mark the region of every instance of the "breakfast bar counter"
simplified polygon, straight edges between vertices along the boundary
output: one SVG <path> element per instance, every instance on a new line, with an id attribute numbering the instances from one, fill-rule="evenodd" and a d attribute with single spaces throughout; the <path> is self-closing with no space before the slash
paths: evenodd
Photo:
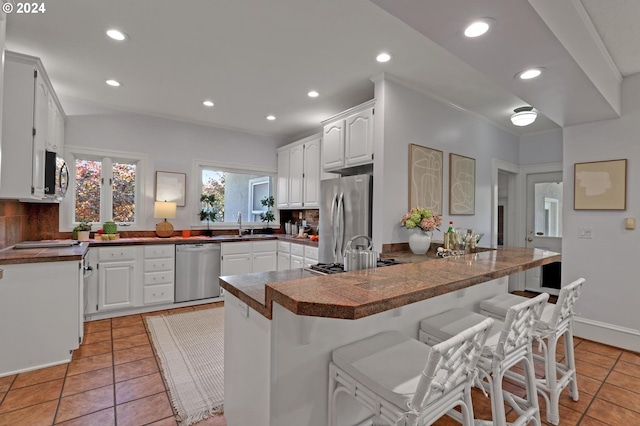
<path id="1" fill-rule="evenodd" d="M 225 289 L 225 417 L 229 425 L 259 424 L 283 426 L 327 426 L 328 368 L 333 349 L 384 331 L 396 330 L 417 339 L 419 320 L 452 308 L 478 309 L 479 301 L 508 291 L 508 276 L 562 259 L 560 254 L 537 249 L 515 248 L 500 249 L 442 259 L 432 256 L 415 256 L 408 253 L 393 253 L 393 257 L 410 263 L 365 270 L 317 276 L 303 269 L 220 277 L 221 286 Z M 350 419 L 354 425 L 362 419 Z M 338 411 L 348 411 L 339 406 Z"/>

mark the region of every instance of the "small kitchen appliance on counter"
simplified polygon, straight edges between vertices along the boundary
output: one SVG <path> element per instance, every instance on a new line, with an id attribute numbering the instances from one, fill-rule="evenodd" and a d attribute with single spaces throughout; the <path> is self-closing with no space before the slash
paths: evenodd
<path id="1" fill-rule="evenodd" d="M 372 268 L 376 267 L 376 262 L 378 257 L 376 252 L 373 250 L 373 246 L 371 238 L 365 235 L 356 235 L 347 241 L 347 247 L 344 252 L 344 270 L 349 271 Z M 353 242 L 359 239 L 364 239 L 368 241 L 368 246 L 356 245 L 356 247 L 352 249 Z"/>

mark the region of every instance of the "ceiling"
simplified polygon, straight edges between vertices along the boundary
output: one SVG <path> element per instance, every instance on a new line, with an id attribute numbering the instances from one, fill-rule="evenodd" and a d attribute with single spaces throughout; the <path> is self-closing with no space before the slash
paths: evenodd
<path id="1" fill-rule="evenodd" d="M 616 0 L 615 6 L 601 0 L 575 0 L 564 2 L 545 0 L 371 0 L 241 0 L 191 0 L 180 2 L 161 0 L 58 0 L 46 3 L 46 13 L 28 15 L 8 14 L 6 45 L 9 50 L 40 57 L 65 109 L 78 113 L 77 102 L 265 135 L 287 142 L 317 131 L 321 121 L 373 97 L 372 77 L 384 73 L 409 86 L 485 118 L 518 136 L 620 115 L 619 88 L 622 77 L 640 71 L 639 1 Z M 492 16 L 498 24 L 482 39 L 464 39 L 461 28 L 473 18 Z M 508 121 L 513 109 L 530 103 L 542 114 L 533 125 L 519 129 Z M 516 73 L 533 64 L 547 68 L 541 78 L 524 83 L 513 78 Z M 115 27 L 127 33 L 128 40 L 118 43 L 104 36 L 106 29 Z M 376 63 L 375 56 L 383 50 L 392 53 L 392 60 L 385 64 Z M 123 83 L 118 89 L 107 86 L 104 80 L 112 78 Z M 599 49 L 582 43 L 584 30 Z M 215 106 L 208 109 L 201 104 L 204 99 L 214 100 Z M 306 94 L 313 89 L 321 94 L 313 100 Z M 277 117 L 273 122 L 265 119 L 269 113 Z"/>

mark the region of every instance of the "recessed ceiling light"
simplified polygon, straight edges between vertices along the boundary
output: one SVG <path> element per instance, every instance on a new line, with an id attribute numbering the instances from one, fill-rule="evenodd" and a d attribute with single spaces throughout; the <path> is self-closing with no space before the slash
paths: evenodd
<path id="1" fill-rule="evenodd" d="M 490 18 L 482 18 L 471 23 L 464 31 L 464 35 L 467 37 L 472 38 L 480 36 L 484 34 L 488 31 L 495 21 L 494 19 Z"/>
<path id="2" fill-rule="evenodd" d="M 391 55 L 388 53 L 384 52 L 377 55 L 376 60 L 379 62 L 383 63 L 387 62 L 391 59 Z"/>
<path id="3" fill-rule="evenodd" d="M 518 74 L 518 77 L 521 79 L 526 80 L 535 78 L 541 75 L 542 71 L 542 68 L 532 68 L 524 71 Z"/>
<path id="4" fill-rule="evenodd" d="M 106 34 L 111 38 L 117 41 L 123 41 L 127 38 L 125 34 L 122 32 L 116 29 L 110 29 L 106 31 Z"/>
<path id="5" fill-rule="evenodd" d="M 109 79 L 110 80 L 106 80 L 106 84 L 113 87 L 117 87 L 121 86 L 121 83 L 118 81 L 117 80 Z"/>
<path id="6" fill-rule="evenodd" d="M 511 117 L 512 124 L 516 126 L 527 126 L 531 124 L 536 120 L 537 116 L 537 112 L 533 110 L 533 107 L 529 106 L 525 106 L 514 109 L 514 113 Z"/>
<path id="7" fill-rule="evenodd" d="M 314 98 L 319 96 L 319 93 L 317 91 L 313 90 L 308 92 L 308 96 Z"/>
<path id="8" fill-rule="evenodd" d="M 277 118 L 273 115 L 268 115 L 267 114 L 266 119 L 272 121 L 276 119 Z"/>
<path id="9" fill-rule="evenodd" d="M 214 102 L 210 100 L 205 100 L 204 102 L 203 100 L 203 105 L 207 107 L 212 107 L 214 106 Z"/>

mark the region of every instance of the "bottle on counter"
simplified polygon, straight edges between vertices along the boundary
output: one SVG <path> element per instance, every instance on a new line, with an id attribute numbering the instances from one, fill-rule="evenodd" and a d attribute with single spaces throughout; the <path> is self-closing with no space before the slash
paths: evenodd
<path id="1" fill-rule="evenodd" d="M 444 235 L 444 248 L 447 249 L 452 249 L 452 250 L 456 248 L 455 245 L 456 244 L 455 239 L 455 235 L 453 227 L 453 221 L 449 221 L 449 226 L 447 230 Z"/>

